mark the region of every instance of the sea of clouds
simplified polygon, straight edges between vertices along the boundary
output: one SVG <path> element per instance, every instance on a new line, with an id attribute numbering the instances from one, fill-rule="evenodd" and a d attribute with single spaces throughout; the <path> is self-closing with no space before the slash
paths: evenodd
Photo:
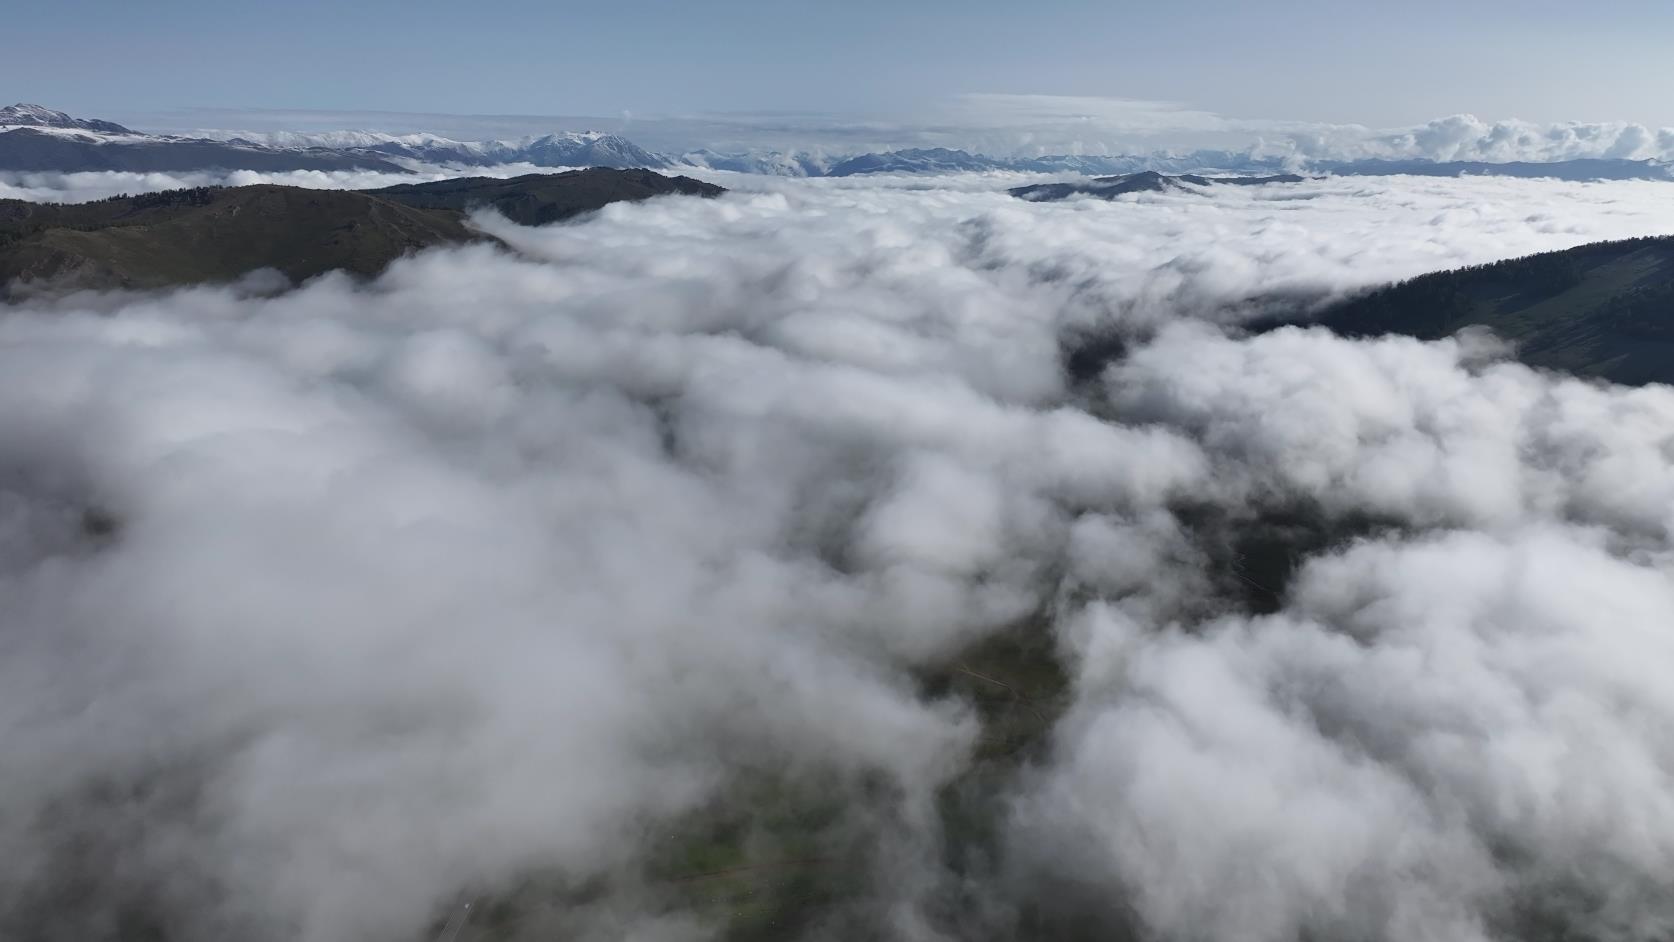
<path id="1" fill-rule="evenodd" d="M 461 904 L 532 892 L 541 904 L 500 909 L 492 938 L 703 939 L 719 932 L 730 911 L 678 905 L 654 876 L 668 830 L 720 806 L 748 814 L 763 779 L 824 796 L 843 840 L 842 896 L 773 938 L 1141 938 L 1206 942 L 1534 938 L 1659 939 L 1674 931 L 1674 686 L 1674 389 L 1612 387 L 1524 369 L 1492 338 L 1346 340 L 1314 328 L 1245 335 L 1236 322 L 1280 298 L 1303 304 L 1427 270 L 1674 228 L 1674 188 L 1659 184 L 1373 178 L 1032 205 L 1004 195 L 1005 177 L 791 181 L 718 176 L 734 193 L 612 206 L 582 221 L 534 230 L 480 217 L 503 244 L 423 252 L 368 283 L 331 275 L 277 295 L 232 286 L 25 302 L 0 311 L 0 934 L 16 939 L 415 940 L 484 928 Z M 947 852 L 961 837 L 943 812 L 951 789 L 968 788 L 985 733 L 978 703 L 923 683 L 975 646 L 1022 631 L 1043 637 L 1069 687 L 1040 748 L 981 781 L 990 832 L 979 859 Z M 1283 519 L 1296 532 L 1287 581 L 1252 592 L 1238 566 L 1240 540 Z M 1125 350 L 1094 376 L 1071 377 L 1064 354 L 1094 336 Z"/>

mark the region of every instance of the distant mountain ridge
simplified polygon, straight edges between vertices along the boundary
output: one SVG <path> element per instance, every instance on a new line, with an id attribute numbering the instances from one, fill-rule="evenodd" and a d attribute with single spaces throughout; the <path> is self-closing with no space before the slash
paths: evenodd
<path id="1" fill-rule="evenodd" d="M 476 167 L 525 163 L 540 167 L 666 168 L 672 164 L 666 157 L 649 152 L 617 135 L 595 132 L 556 133 L 514 141 L 460 142 L 432 135 L 390 135 L 371 132 L 331 132 L 320 135 L 183 136 L 144 134 L 107 121 L 78 119 L 37 105 L 19 104 L 0 109 L 0 171 L 50 172 L 117 171 L 144 172 L 185 172 L 205 170 L 254 170 L 263 172 L 365 170 L 408 174 L 419 164 Z"/>
<path id="2" fill-rule="evenodd" d="M 79 119 L 62 112 L 31 104 L 19 103 L 0 108 L 0 128 L 15 127 L 54 128 L 124 135 L 137 133 L 116 123 L 94 119 Z"/>
<path id="3" fill-rule="evenodd" d="M 973 154 L 960 150 L 933 148 L 866 154 L 833 163 L 825 175 L 838 176 L 891 173 L 927 173 L 1007 171 L 1049 173 L 1075 172 L 1090 175 L 1120 175 L 1142 172 L 1280 174 L 1300 169 L 1338 176 L 1416 175 L 1445 177 L 1491 175 L 1583 181 L 1616 180 L 1674 180 L 1674 166 L 1651 160 L 1607 159 L 1583 159 L 1549 162 L 1507 162 L 1403 160 L 1370 159 L 1351 161 L 1314 160 L 1300 163 L 1227 151 L 1198 151 L 1184 156 L 1090 155 L 1065 155 L 1007 158 Z"/>
<path id="4" fill-rule="evenodd" d="M 1114 175 L 1152 171 L 1166 173 L 1201 171 L 1283 171 L 1285 163 L 1277 158 L 1258 158 L 1226 151 L 1198 151 L 1188 155 L 1175 157 L 1160 155 L 1054 155 L 1027 157 L 998 157 L 945 148 L 928 148 L 863 154 L 833 163 L 825 175 L 838 177 L 885 173 L 966 172 L 1005 171 L 1047 173 L 1080 173 L 1090 175 Z"/>
<path id="5" fill-rule="evenodd" d="M 1292 174 L 1257 176 L 1208 177 L 1191 174 L 1168 176 L 1152 170 L 1123 175 L 1095 178 L 1085 182 L 1040 184 L 1013 188 L 1008 191 L 1012 196 L 1034 202 L 1063 200 L 1083 194 L 1110 200 L 1120 195 L 1142 192 L 1196 192 L 1198 188 L 1220 185 L 1249 186 L 1298 183 L 1304 181 L 1303 177 Z"/>
<path id="6" fill-rule="evenodd" d="M 133 134 L 117 136 L 110 132 L 97 133 L 74 129 L 23 126 L 0 130 L 0 171 L 61 172 L 123 171 L 141 173 L 209 170 L 279 172 L 304 170 L 323 171 L 373 170 L 398 173 L 410 172 L 395 161 L 378 155 L 319 148 L 277 149 L 242 143 Z"/>
<path id="7" fill-rule="evenodd" d="M 597 131 L 560 132 L 512 140 L 458 141 L 432 134 L 397 135 L 365 131 L 346 131 L 303 134 L 285 132 L 208 138 L 246 145 L 285 149 L 322 148 L 422 163 L 470 166 L 529 163 L 539 166 L 600 166 L 616 168 L 661 168 L 671 165 L 669 158 L 644 150 L 621 136 Z"/>
<path id="8" fill-rule="evenodd" d="M 1545 163 L 1371 159 L 1355 160 L 1307 160 L 1224 150 L 1200 150 L 1185 154 L 992 156 L 942 147 L 905 149 L 834 156 L 774 150 L 725 153 L 701 148 L 673 156 L 652 152 L 619 135 L 595 131 L 561 132 L 512 140 L 458 141 L 431 134 L 389 134 L 371 131 L 293 132 L 194 132 L 197 136 L 145 134 L 108 121 L 78 118 L 37 105 L 19 104 L 0 109 L 0 171 L 92 171 L 179 172 L 209 170 L 289 171 L 294 170 L 368 170 L 403 174 L 424 166 L 482 167 L 514 163 L 546 167 L 666 168 L 684 166 L 722 171 L 797 177 L 1008 172 L 1110 176 L 1136 173 L 1273 175 L 1300 171 L 1347 176 L 1406 174 L 1432 176 L 1492 175 L 1576 180 L 1674 180 L 1674 165 L 1649 160 L 1585 159 Z"/>

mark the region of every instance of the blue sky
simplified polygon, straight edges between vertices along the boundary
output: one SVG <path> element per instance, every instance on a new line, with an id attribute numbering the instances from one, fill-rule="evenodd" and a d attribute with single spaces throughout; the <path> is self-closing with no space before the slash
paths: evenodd
<path id="1" fill-rule="evenodd" d="M 234 3 L 223 0 L 11 0 L 2 18 L 10 37 L 0 58 L 0 97 L 117 119 L 185 107 L 373 110 L 475 114 L 601 115 L 780 110 L 902 114 L 968 93 L 1105 96 L 1164 101 L 1225 115 L 1398 126 L 1458 112 L 1538 121 L 1619 120 L 1674 126 L 1674 1 L 1606 0 L 1589 4 L 1536 0 L 1199 2 L 1192 4 L 1042 0 L 1029 4 L 973 0 L 957 3 L 868 0 L 749 2 L 449 2 L 377 0 Z"/>

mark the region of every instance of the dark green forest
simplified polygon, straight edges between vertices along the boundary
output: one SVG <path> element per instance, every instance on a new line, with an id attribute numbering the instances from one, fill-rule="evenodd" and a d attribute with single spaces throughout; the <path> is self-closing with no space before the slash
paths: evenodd
<path id="1" fill-rule="evenodd" d="M 1674 237 L 1662 236 L 1590 244 L 1571 249 L 1424 275 L 1358 295 L 1309 314 L 1298 314 L 1255 325 L 1258 331 L 1286 324 L 1318 323 L 1346 336 L 1406 335 L 1428 340 L 1444 337 L 1470 326 L 1485 326 L 1514 344 L 1519 358 L 1529 364 L 1623 383 L 1674 382 Z"/>

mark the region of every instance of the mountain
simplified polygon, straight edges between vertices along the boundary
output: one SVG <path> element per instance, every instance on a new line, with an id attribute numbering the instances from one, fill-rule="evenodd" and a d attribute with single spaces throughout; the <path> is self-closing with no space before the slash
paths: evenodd
<path id="1" fill-rule="evenodd" d="M 928 148 L 864 154 L 840 161 L 830 167 L 826 176 L 839 177 L 878 173 L 951 173 L 1010 169 L 1004 159 L 971 154 L 965 151 L 942 148 Z"/>
<path id="2" fill-rule="evenodd" d="M 505 180 L 476 178 L 362 191 L 320 190 L 271 185 L 179 190 L 69 205 L 0 200 L 0 282 L 12 294 L 60 293 L 79 289 L 150 288 L 233 281 L 256 269 L 275 269 L 294 281 L 336 270 L 371 276 L 402 255 L 424 248 L 487 238 L 468 225 L 468 212 L 479 207 L 494 208 L 521 222 L 564 220 L 618 201 L 636 201 L 659 195 L 718 196 L 722 188 L 683 177 L 666 177 L 652 172 L 594 169 Z"/>
<path id="3" fill-rule="evenodd" d="M 284 151 L 316 149 L 417 163 L 465 166 L 488 166 L 517 163 L 559 167 L 601 166 L 619 168 L 659 168 L 671 165 L 668 158 L 648 151 L 617 135 L 598 132 L 563 132 L 514 140 L 458 141 L 428 133 L 396 135 L 367 131 L 334 131 L 315 133 L 277 132 L 205 132 L 213 140 Z"/>
<path id="4" fill-rule="evenodd" d="M 574 132 L 533 137 L 511 141 L 461 142 L 427 135 L 399 137 L 355 147 L 345 148 L 345 152 L 408 160 L 421 163 L 468 166 L 487 166 L 516 163 L 529 163 L 537 166 L 554 167 L 662 168 L 671 165 L 668 159 L 645 150 L 620 136 L 595 132 Z"/>
<path id="5" fill-rule="evenodd" d="M 18 103 L 0 109 L 0 128 L 26 127 L 35 128 L 53 128 L 67 130 L 79 130 L 107 134 L 128 135 L 137 133 L 112 122 L 93 119 L 77 119 L 63 112 L 56 111 L 37 105 Z"/>
<path id="6" fill-rule="evenodd" d="M 1585 159 L 1549 162 L 1501 162 L 1368 159 L 1349 161 L 1287 159 L 1220 150 L 1201 150 L 1179 155 L 1061 155 L 996 157 L 943 148 L 929 148 L 861 154 L 832 163 L 823 175 L 848 176 L 881 173 L 937 173 L 1005 171 L 1048 173 L 1076 172 L 1091 175 L 1123 175 L 1148 171 L 1163 173 L 1281 173 L 1300 168 L 1318 173 L 1345 176 L 1417 175 L 1447 177 L 1482 175 L 1558 179 L 1583 182 L 1607 180 L 1674 180 L 1674 166 L 1653 160 Z"/>
<path id="7" fill-rule="evenodd" d="M 248 187 L 181 190 L 68 206 L 0 203 L 0 282 L 11 284 L 13 294 L 113 288 L 155 288 L 189 283 L 231 281 L 255 269 L 273 268 L 296 280 L 336 269 L 371 275 L 405 252 L 472 239 L 462 214 L 429 213 L 351 191 L 328 191 L 261 185 Z"/>
<path id="8" fill-rule="evenodd" d="M 1164 173 L 1220 172 L 1271 173 L 1293 169 L 1290 164 L 1318 173 L 1345 176 L 1416 175 L 1446 177 L 1481 175 L 1558 179 L 1582 182 L 1609 180 L 1674 180 L 1674 167 L 1657 161 L 1620 159 L 1583 159 L 1551 162 L 1493 162 L 1367 159 L 1351 161 L 1289 161 L 1229 151 L 1198 151 L 1182 155 L 1056 155 L 1025 157 L 991 157 L 941 147 L 862 154 L 832 164 L 824 175 L 847 176 L 880 173 L 946 173 L 1003 170 L 1021 172 L 1054 173 L 1074 172 L 1092 175 L 1122 175 L 1148 171 Z"/>
<path id="9" fill-rule="evenodd" d="M 818 177 L 830 175 L 831 160 L 822 154 L 775 151 L 724 153 L 706 149 L 700 149 L 682 153 L 676 162 L 688 166 L 734 172 L 786 177 Z"/>
<path id="10" fill-rule="evenodd" d="M 517 158 L 511 162 L 527 162 L 541 166 L 636 168 L 662 168 L 670 165 L 670 160 L 639 147 L 621 136 L 594 132 L 543 136 L 514 147 L 511 153 Z"/>
<path id="11" fill-rule="evenodd" d="M 1674 383 L 1674 235 L 1594 244 L 1490 264 L 1425 275 L 1343 301 L 1311 316 L 1298 314 L 1255 326 L 1265 330 L 1283 323 L 1316 323 L 1350 336 L 1399 334 L 1434 340 L 1473 324 L 1487 327 L 1515 344 L 1517 358 L 1528 364 L 1626 384 Z"/>
<path id="12" fill-rule="evenodd" d="M 1205 163 L 1158 157 L 1065 155 L 1023 158 L 999 158 L 943 148 L 931 148 L 860 154 L 836 159 L 821 153 L 773 151 L 719 152 L 705 148 L 681 153 L 676 162 L 690 166 L 736 172 L 795 177 L 854 176 L 878 173 L 941 173 L 1004 170 L 1051 173 L 1077 172 L 1091 175 L 1133 172 L 1146 169 L 1201 169 Z"/>
<path id="13" fill-rule="evenodd" d="M 185 172 L 207 170 L 247 170 L 273 172 L 304 170 L 368 170 L 407 174 L 417 164 L 475 166 L 526 163 L 541 167 L 667 168 L 671 162 L 616 135 L 593 132 L 558 133 L 512 141 L 462 142 L 431 135 L 389 135 L 370 132 L 333 132 L 317 135 L 287 134 L 190 137 L 143 134 L 107 121 L 80 119 L 36 105 L 17 104 L 0 110 L 0 170 L 35 172 L 127 171 L 134 172 Z"/>
<path id="14" fill-rule="evenodd" d="M 121 135 L 52 128 L 20 127 L 0 131 L 0 171 L 51 172 L 123 171 L 144 173 L 212 170 L 243 170 L 273 172 L 304 170 L 373 170 L 405 174 L 409 169 L 390 159 L 372 153 L 313 148 L 278 149 L 247 143 L 128 134 Z"/>
<path id="15" fill-rule="evenodd" d="M 1218 150 L 1197 150 L 1182 154 L 1114 155 L 1054 155 L 1019 158 L 1013 163 L 1017 170 L 1048 173 L 1077 172 L 1093 176 L 1126 174 L 1148 170 L 1171 174 L 1204 173 L 1274 174 L 1288 172 L 1293 162 L 1281 157 L 1261 157 L 1245 152 Z"/>
<path id="16" fill-rule="evenodd" d="M 559 221 L 621 201 L 638 201 L 661 195 L 686 195 L 712 197 L 724 192 L 723 188 L 683 176 L 668 177 L 648 170 L 614 170 L 597 168 L 559 174 L 531 175 L 508 179 L 484 178 L 463 178 L 419 184 L 405 184 L 359 192 L 419 209 L 461 212 L 480 207 L 496 210 L 514 222 L 525 225 L 542 225 Z"/>
<path id="17" fill-rule="evenodd" d="M 1192 175 L 1169 176 L 1153 171 L 1143 171 L 1126 175 L 1096 178 L 1085 182 L 1040 184 L 1014 188 L 1007 191 L 1013 196 L 1033 202 L 1062 200 L 1081 195 L 1112 199 L 1119 195 L 1142 192 L 1198 192 L 1198 188 L 1214 185 L 1233 185 L 1244 186 L 1303 182 L 1304 178 L 1294 175 L 1211 177 Z"/>
<path id="18" fill-rule="evenodd" d="M 1185 155 L 1059 155 L 996 157 L 943 148 L 929 148 L 861 154 L 832 164 L 824 174 L 830 176 L 851 176 L 878 173 L 944 173 L 1004 170 L 1017 172 L 1056 173 L 1074 172 L 1092 175 L 1118 175 L 1149 171 L 1173 173 L 1208 170 L 1250 172 L 1284 170 L 1284 162 L 1276 158 L 1260 158 L 1228 151 L 1198 151 Z"/>
<path id="19" fill-rule="evenodd" d="M 1184 154 L 991 156 L 942 147 L 901 149 L 835 158 L 822 154 L 776 151 L 724 153 L 699 148 L 673 158 L 647 150 L 618 135 L 598 132 L 562 132 L 513 140 L 457 141 L 431 134 L 394 135 L 370 131 L 307 133 L 198 132 L 199 136 L 147 135 L 108 121 L 78 118 L 37 105 L 19 104 L 0 109 L 0 171 L 129 171 L 133 172 L 359 170 L 405 173 L 422 166 L 475 167 L 523 163 L 539 167 L 664 168 L 686 166 L 748 173 L 803 177 L 881 174 L 939 174 L 1000 171 L 1104 176 L 1151 172 L 1170 174 L 1277 174 L 1304 168 L 1312 172 L 1351 176 L 1406 174 L 1434 176 L 1492 175 L 1576 180 L 1674 180 L 1674 166 L 1655 161 L 1595 159 L 1537 163 L 1438 162 L 1425 160 L 1313 160 L 1221 150 L 1199 150 Z"/>
<path id="20" fill-rule="evenodd" d="M 317 147 L 276 148 L 246 141 L 228 141 L 143 134 L 109 121 L 78 118 L 37 105 L 20 103 L 0 109 L 0 171 L 47 172 L 125 171 L 130 172 L 182 172 L 208 169 L 277 172 L 297 170 L 377 170 L 404 173 L 406 168 L 381 155 Z"/>

